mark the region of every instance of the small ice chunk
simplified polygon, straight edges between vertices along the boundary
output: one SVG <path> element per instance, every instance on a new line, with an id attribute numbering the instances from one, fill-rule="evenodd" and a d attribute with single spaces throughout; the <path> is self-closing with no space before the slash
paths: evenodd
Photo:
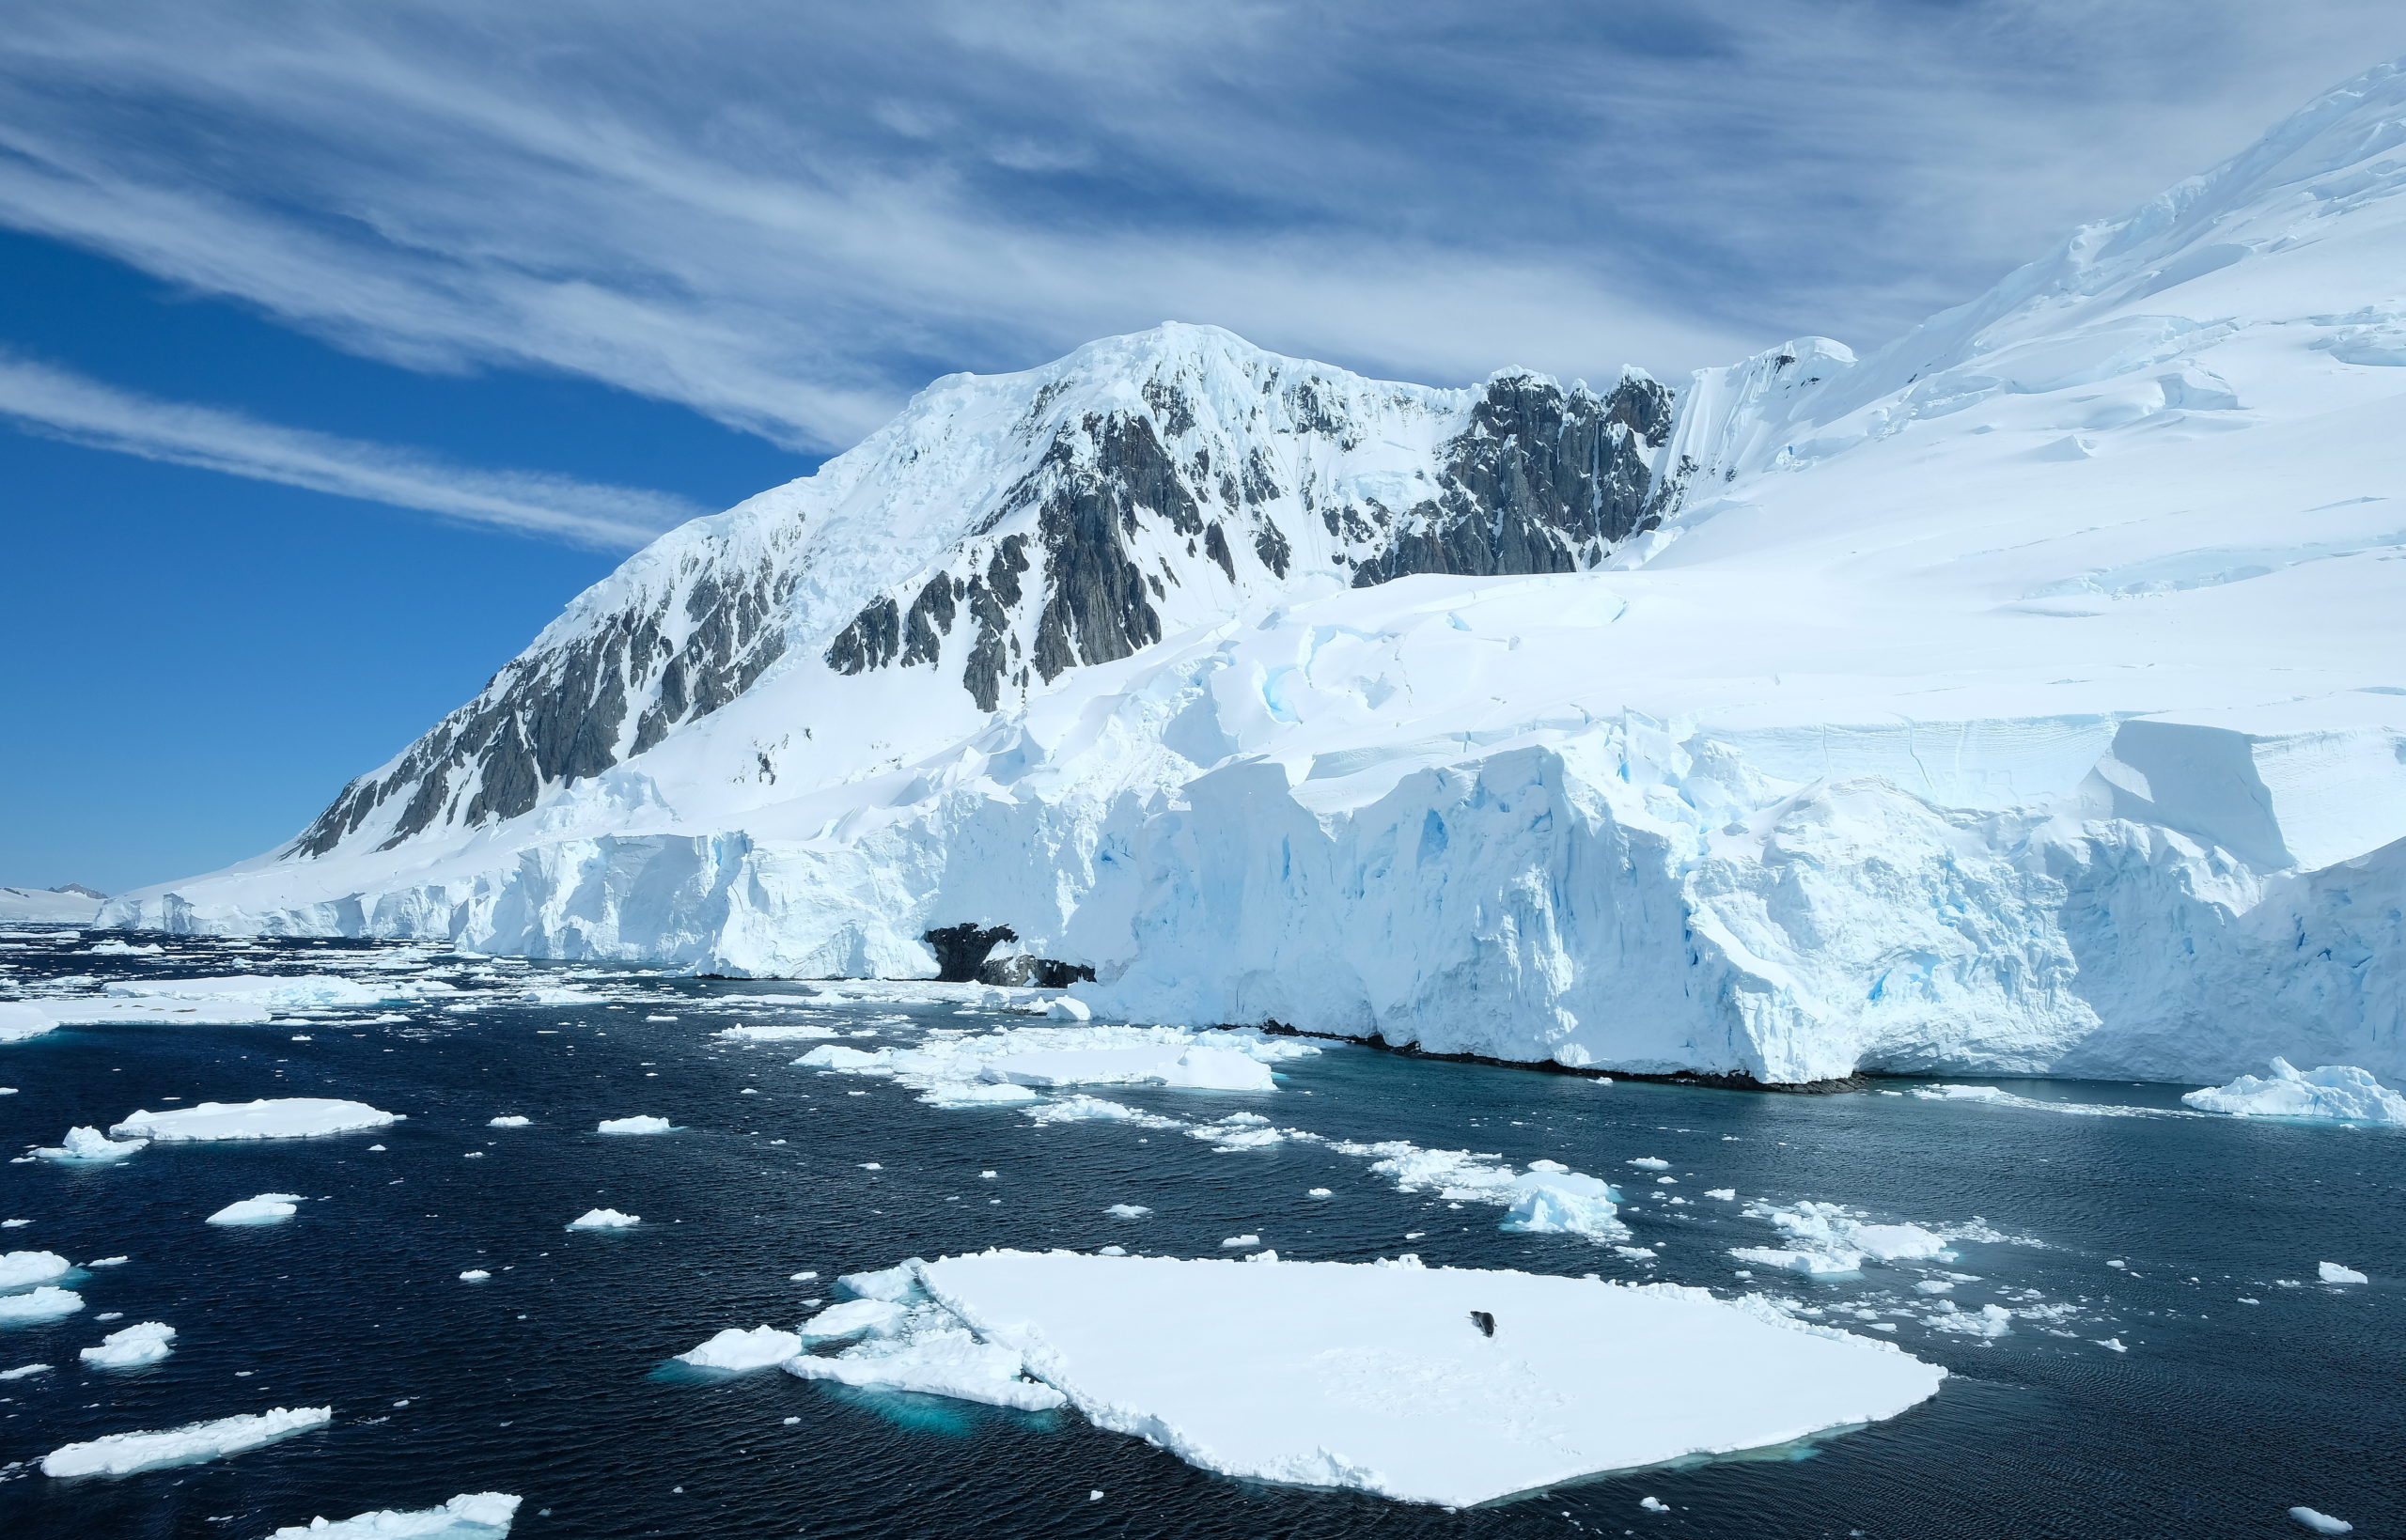
<path id="1" fill-rule="evenodd" d="M 109 1163 L 126 1159 L 148 1147 L 148 1139 L 110 1140 L 95 1127 L 82 1126 L 69 1129 L 60 1146 L 37 1148 L 33 1153 L 41 1159 L 58 1163 Z"/>
<path id="2" fill-rule="evenodd" d="M 1651 1171 L 1664 1171 L 1669 1169 L 1671 1163 L 1665 1159 L 1650 1157 L 1630 1159 L 1626 1163 L 1633 1167 Z"/>
<path id="3" fill-rule="evenodd" d="M 641 1222 L 639 1217 L 620 1212 L 613 1208 L 597 1207 L 588 1210 L 566 1227 L 571 1229 L 617 1229 L 631 1227 Z"/>
<path id="4" fill-rule="evenodd" d="M 1133 1220 L 1145 1218 L 1153 1212 L 1148 1206 L 1122 1203 L 1110 1206 L 1106 1208 L 1105 1212 L 1115 1217 L 1126 1220 Z"/>
<path id="5" fill-rule="evenodd" d="M 1707 1198 L 1726 1202 L 1735 1202 L 1737 1195 L 1736 1189 L 1725 1189 L 1707 1190 L 1703 1195 Z"/>
<path id="6" fill-rule="evenodd" d="M 1052 1019 L 1067 1021 L 1085 1022 L 1092 1019 L 1092 1010 L 1084 1002 L 1065 996 L 1052 1002 L 1046 1008 L 1045 1015 Z"/>
<path id="7" fill-rule="evenodd" d="M 1914 1285 L 1916 1291 L 1923 1294 L 1937 1295 L 1950 1293 L 1956 1286 L 1954 1283 L 1940 1279 L 1921 1279 Z"/>
<path id="8" fill-rule="evenodd" d="M 908 1313 L 905 1305 L 885 1299 L 862 1299 L 836 1304 L 818 1313 L 801 1325 L 797 1334 L 798 1344 L 842 1340 L 858 1336 L 884 1334 L 894 1330 Z"/>
<path id="9" fill-rule="evenodd" d="M 2298 1505 L 2288 1509 L 2288 1516 L 2305 1528 L 2320 1534 L 2339 1535 L 2351 1532 L 2354 1527 L 2352 1523 L 2328 1515 L 2307 1506 Z"/>
<path id="10" fill-rule="evenodd" d="M 2332 1283 L 2365 1283 L 2369 1282 L 2367 1274 L 2341 1265 L 2326 1261 L 2318 1264 L 2319 1278 L 2322 1282 Z"/>
<path id="11" fill-rule="evenodd" d="M 241 1104 L 203 1102 L 190 1108 L 153 1112 L 138 1110 L 108 1130 L 113 1137 L 143 1137 L 162 1142 L 181 1141 L 255 1140 L 310 1137 L 386 1126 L 401 1120 L 401 1115 L 384 1112 L 360 1102 L 330 1098 L 262 1098 Z"/>
<path id="12" fill-rule="evenodd" d="M 647 1135 L 676 1131 L 667 1119 L 648 1115 L 635 1115 L 622 1118 L 602 1120 L 597 1125 L 596 1132 L 610 1135 Z"/>
<path id="13" fill-rule="evenodd" d="M 45 1251 L 14 1251 L 0 1255 L 0 1290 L 13 1290 L 42 1283 L 61 1276 L 72 1270 L 72 1265 L 64 1255 Z"/>
<path id="14" fill-rule="evenodd" d="M 693 1366 L 732 1372 L 745 1372 L 773 1366 L 803 1350 L 804 1340 L 799 1333 L 763 1325 L 750 1330 L 727 1328 L 695 1347 L 677 1356 L 677 1361 Z"/>
<path id="15" fill-rule="evenodd" d="M 79 1356 L 86 1363 L 98 1367 L 115 1368 L 143 1366 L 164 1361 L 173 1350 L 170 1345 L 177 1333 L 175 1329 L 162 1322 L 148 1321 L 107 1334 L 99 1346 L 82 1349 Z"/>
<path id="16" fill-rule="evenodd" d="M 182 1425 L 172 1429 L 110 1435 L 94 1440 L 67 1444 L 44 1456 L 39 1465 L 44 1474 L 54 1477 L 125 1474 L 204 1461 L 257 1448 L 299 1432 L 326 1425 L 333 1420 L 330 1407 L 274 1409 L 261 1414 L 231 1417 Z"/>
<path id="17" fill-rule="evenodd" d="M 338 1522 L 318 1517 L 306 1525 L 278 1528 L 267 1540 L 499 1540 L 509 1532 L 522 1498 L 511 1494 L 487 1492 L 454 1496 L 439 1507 L 422 1510 L 369 1512 Z"/>
<path id="18" fill-rule="evenodd" d="M 2325 1066 L 2301 1073 L 2284 1058 L 2274 1057 L 2268 1077 L 2242 1076 L 2224 1086 L 2205 1088 L 2183 1095 L 2182 1102 L 2200 1111 L 2236 1115 L 2406 1125 L 2406 1096 L 2383 1086 L 2367 1069 L 2348 1066 Z"/>
<path id="19" fill-rule="evenodd" d="M 37 1362 L 0 1372 L 0 1381 L 13 1380 L 53 1371 L 54 1365 Z"/>
<path id="20" fill-rule="evenodd" d="M 789 1281 L 795 1282 L 805 1282 L 815 1280 L 820 1276 L 816 1270 L 804 1270 L 789 1275 Z"/>
<path id="21" fill-rule="evenodd" d="M 462 1271 L 458 1275 L 460 1281 L 472 1283 L 487 1281 L 492 1276 L 489 1269 L 475 1268 Z"/>
<path id="22" fill-rule="evenodd" d="M 1327 1198 L 1333 1196 L 1332 1190 L 1321 1188 L 1315 1188 L 1307 1190 L 1306 1196 L 1314 1198 Z"/>
<path id="23" fill-rule="evenodd" d="M 1260 1237 L 1255 1234 L 1246 1234 L 1225 1238 L 1218 1244 L 1225 1249 L 1258 1248 L 1262 1244 Z"/>
<path id="24" fill-rule="evenodd" d="M 1023 1355 L 1000 1344 L 981 1340 L 947 1313 L 930 1305 L 908 1313 L 890 1330 L 859 1343 L 832 1357 L 803 1354 L 785 1361 L 784 1370 L 800 1377 L 832 1380 L 858 1387 L 933 1394 L 1028 1410 L 1052 1409 L 1068 1399 L 1052 1386 L 1028 1378 Z"/>
<path id="25" fill-rule="evenodd" d="M 528 1116 L 519 1115 L 501 1115 L 490 1119 L 487 1126 L 497 1128 L 513 1128 L 529 1126 L 532 1120 Z"/>
<path id="26" fill-rule="evenodd" d="M 794 1066 L 853 1072 L 888 1069 L 892 1050 L 865 1050 L 830 1044 L 813 1050 L 792 1062 Z"/>
<path id="27" fill-rule="evenodd" d="M 1638 1505 L 1644 1510 L 1653 1513 L 1666 1513 L 1671 1511 L 1670 1507 L 1652 1495 L 1642 1497 Z"/>
<path id="28" fill-rule="evenodd" d="M 837 1028 L 819 1024 L 794 1024 L 790 1025 L 742 1025 L 719 1031 L 714 1036 L 736 1041 L 763 1042 L 832 1038 L 840 1034 Z"/>
<path id="29" fill-rule="evenodd" d="M 205 1222 L 223 1225 L 252 1225 L 280 1222 L 295 1216 L 297 1203 L 304 1201 L 302 1195 L 287 1193 L 263 1193 L 229 1205 L 207 1217 Z"/>
<path id="30" fill-rule="evenodd" d="M 70 1290 L 44 1284 L 26 1293 L 0 1296 L 0 1326 L 33 1324 L 58 1319 L 82 1310 L 85 1304 L 80 1295 Z"/>
<path id="31" fill-rule="evenodd" d="M 1511 1234 L 1576 1234 L 1601 1238 L 1617 1238 L 1628 1235 L 1627 1227 L 1617 1219 L 1617 1191 L 1600 1178 L 1566 1170 L 1548 1171 L 1533 1169 L 1512 1179 L 1510 1206 L 1497 1228 Z"/>
<path id="32" fill-rule="evenodd" d="M 2117 1337 L 2105 1339 L 2098 1339 L 2094 1341 L 2096 1345 L 2118 1353 L 2126 1353 L 2128 1349 Z"/>

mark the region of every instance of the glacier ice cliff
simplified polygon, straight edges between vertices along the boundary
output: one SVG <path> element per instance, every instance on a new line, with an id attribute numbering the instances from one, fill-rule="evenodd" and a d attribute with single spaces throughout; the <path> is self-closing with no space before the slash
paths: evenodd
<path id="1" fill-rule="evenodd" d="M 1461 391 L 1374 381 L 1188 325 L 1101 341 L 1040 369 L 936 381 L 890 426 L 810 476 L 667 535 L 580 598 L 477 698 L 344 793 L 290 845 L 230 869 L 111 900 L 104 922 L 173 930 L 445 937 L 488 951 L 666 962 L 724 974 L 930 976 L 930 938 L 1008 928 L 1023 957 L 1094 971 L 1077 992 L 1099 1012 L 1168 1023 L 1263 1022 L 1506 1059 L 1800 1083 L 1871 1069 L 2222 1081 L 2276 1056 L 2406 1075 L 2406 72 L 2386 65 L 2326 94 L 2247 150 L 1870 354 L 1803 338 L 1670 390 L 1632 370 L 1599 390 L 1511 370 Z"/>

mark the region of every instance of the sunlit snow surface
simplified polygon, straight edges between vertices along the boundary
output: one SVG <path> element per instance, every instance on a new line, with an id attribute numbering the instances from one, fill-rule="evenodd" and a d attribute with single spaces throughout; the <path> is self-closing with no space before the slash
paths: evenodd
<path id="1" fill-rule="evenodd" d="M 1412 1501 L 1464 1506 L 1601 1471 L 1786 1443 L 1820 1431 L 1889 1418 L 1935 1393 L 1945 1373 L 1880 1342 L 1794 1322 L 1768 1309 L 1671 1285 L 1624 1285 L 1508 1271 L 1428 1268 L 1417 1265 L 1121 1258 L 999 1252 L 934 1261 L 920 1275 L 932 1298 L 1107 1429 L 1139 1434 L 1199 1466 L 1235 1476 L 1367 1491 Z M 1475 1311 L 1492 1316 L 1492 1336 L 1472 1319 Z"/>

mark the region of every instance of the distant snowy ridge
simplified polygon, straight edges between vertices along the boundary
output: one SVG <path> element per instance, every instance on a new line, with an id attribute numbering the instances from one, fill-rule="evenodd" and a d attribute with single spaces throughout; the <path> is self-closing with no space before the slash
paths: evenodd
<path id="1" fill-rule="evenodd" d="M 107 895 L 73 883 L 52 889 L 38 889 L 0 886 L 0 924 L 45 924 L 87 925 L 94 923 Z"/>
<path id="2" fill-rule="evenodd" d="M 1697 377 L 1678 401 L 1639 375 L 1597 392 L 1508 372 L 1472 391 L 1382 384 L 1182 325 L 1098 343 L 1026 374 L 939 381 L 890 427 L 810 477 L 668 535 L 582 598 L 479 697 L 345 795 L 294 845 L 222 873 L 113 900 L 105 920 L 174 930 L 442 937 L 486 951 L 660 961 L 733 975 L 928 975 L 933 929 L 1008 930 L 1018 953 L 1093 969 L 1075 993 L 1094 1011 L 1152 1022 L 1269 1022 L 1514 1060 L 1809 1082 L 1862 1069 L 2224 1081 L 2278 1056 L 2406 1076 L 2406 72 L 2384 65 L 2316 101 L 2250 149 L 1867 356 L 1813 338 Z"/>

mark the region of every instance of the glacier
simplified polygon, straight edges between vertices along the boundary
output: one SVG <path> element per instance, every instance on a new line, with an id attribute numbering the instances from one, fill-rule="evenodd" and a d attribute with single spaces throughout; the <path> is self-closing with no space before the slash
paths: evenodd
<path id="1" fill-rule="evenodd" d="M 1633 369 L 1600 390 L 1509 369 L 1466 390 L 1375 381 L 1184 323 L 1094 343 L 1039 369 L 938 380 L 887 427 L 807 477 L 669 533 L 583 595 L 475 699 L 343 794 L 293 842 L 224 871 L 110 899 L 102 924 L 184 933 L 377 936 L 742 976 L 944 978 L 1062 986 L 1093 1015 L 1184 1026 L 1257 1024 L 1578 1069 L 1800 1085 L 1875 1071 L 2223 1082 L 2276 1056 L 2406 1076 L 2406 1003 L 2392 959 L 2406 941 L 2406 70 L 2392 63 L 2327 92 L 2236 157 L 2064 245 L 1876 352 L 1804 337 L 1669 388 Z"/>

